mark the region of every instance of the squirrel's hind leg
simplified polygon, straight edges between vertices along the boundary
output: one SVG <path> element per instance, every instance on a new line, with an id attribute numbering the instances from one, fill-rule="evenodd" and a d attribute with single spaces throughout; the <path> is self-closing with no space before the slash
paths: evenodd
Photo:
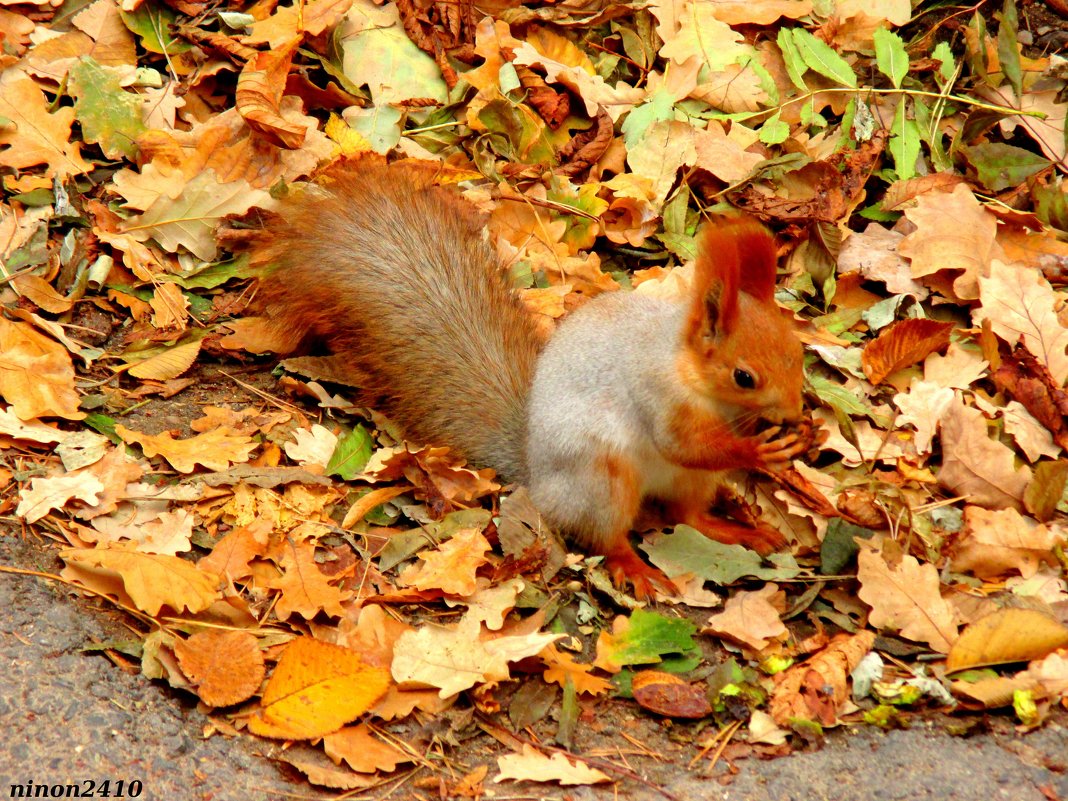
<path id="1" fill-rule="evenodd" d="M 622 589 L 631 584 L 635 597 L 641 600 L 651 598 L 655 588 L 674 595 L 679 591 L 664 573 L 643 561 L 630 543 L 629 536 L 641 509 L 642 493 L 638 470 L 624 458 L 606 454 L 579 464 L 569 463 L 566 468 L 550 472 L 542 471 L 532 478 L 530 488 L 535 505 L 552 526 L 592 554 L 599 554 L 605 557 L 604 565 L 616 586 Z"/>
<path id="2" fill-rule="evenodd" d="M 671 498 L 665 499 L 667 507 L 666 514 L 669 522 L 685 524 L 697 530 L 710 539 L 727 544 L 739 544 L 752 549 L 763 555 L 783 550 L 787 543 L 785 537 L 778 531 L 762 524 L 749 525 L 726 519 L 713 514 L 708 510 L 726 490 L 722 480 L 722 474 L 707 471 L 687 470 L 679 475 Z"/>

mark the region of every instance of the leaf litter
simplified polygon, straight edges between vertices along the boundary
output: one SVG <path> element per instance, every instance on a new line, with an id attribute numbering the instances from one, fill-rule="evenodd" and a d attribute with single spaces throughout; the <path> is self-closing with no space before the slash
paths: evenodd
<path id="1" fill-rule="evenodd" d="M 618 749 L 607 756 L 578 748 L 602 709 L 671 720 L 693 763 L 783 754 L 839 724 L 901 725 L 937 711 L 999 711 L 1026 732 L 1068 705 L 1067 527 L 1068 196 L 1064 94 L 1068 63 L 1056 53 L 1059 18 L 1039 5 L 955 11 L 933 4 L 786 1 L 503 4 L 318 0 L 296 5 L 78 0 L 62 5 L 16 3 L 1 10 L 0 165 L 3 169 L 0 505 L 28 528 L 62 544 L 63 581 L 114 601 L 138 620 L 143 673 L 199 697 L 215 731 L 311 744 L 287 757 L 314 784 L 355 790 L 411 779 L 421 791 L 479 797 L 487 780 L 580 784 L 636 779 Z M 279 194 L 336 158 L 369 151 L 445 163 L 439 174 L 488 214 L 490 229 L 545 330 L 590 296 L 605 291 L 680 292 L 703 213 L 743 207 L 775 229 L 783 256 L 778 295 L 806 342 L 806 399 L 822 429 L 818 444 L 782 476 L 740 478 L 730 511 L 789 534 L 790 551 L 768 557 L 706 540 L 684 526 L 646 538 L 645 555 L 675 579 L 681 593 L 644 610 L 614 588 L 592 558 L 567 552 L 524 495 L 436 446 L 401 442 L 390 421 L 354 404 L 327 357 L 290 358 L 277 382 L 265 381 L 270 353 L 287 351 L 246 311 L 256 284 L 239 246 Z M 479 728 L 505 755 L 458 758 L 453 748 Z M 240 408 L 221 399 L 239 393 L 254 400 Z"/>

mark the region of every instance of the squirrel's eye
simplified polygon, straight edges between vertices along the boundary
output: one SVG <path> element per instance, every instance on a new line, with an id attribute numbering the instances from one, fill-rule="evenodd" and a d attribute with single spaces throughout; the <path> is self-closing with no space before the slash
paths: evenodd
<path id="1" fill-rule="evenodd" d="M 734 370 L 733 377 L 738 387 L 745 389 L 754 389 L 756 384 L 753 375 L 744 369 L 738 368 Z"/>

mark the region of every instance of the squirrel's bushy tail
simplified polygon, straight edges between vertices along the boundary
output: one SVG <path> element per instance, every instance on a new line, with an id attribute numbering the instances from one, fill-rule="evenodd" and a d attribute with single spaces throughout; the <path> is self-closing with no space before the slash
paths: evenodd
<path id="1" fill-rule="evenodd" d="M 338 356 L 366 398 L 400 424 L 412 441 L 448 446 L 475 465 L 492 467 L 506 480 L 525 480 L 526 406 L 541 341 L 534 320 L 510 287 L 504 267 L 483 233 L 483 225 L 475 208 L 451 191 L 432 185 L 429 173 L 401 166 L 359 162 L 329 173 L 323 187 L 282 205 L 280 222 L 270 227 L 257 247 L 256 261 L 271 265 L 261 287 L 266 315 L 292 339 L 320 341 Z"/>

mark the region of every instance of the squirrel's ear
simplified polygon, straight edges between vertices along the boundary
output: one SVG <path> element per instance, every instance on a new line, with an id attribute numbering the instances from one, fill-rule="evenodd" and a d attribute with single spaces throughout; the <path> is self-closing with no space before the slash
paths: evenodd
<path id="1" fill-rule="evenodd" d="M 762 302 L 773 303 L 776 272 L 776 250 L 774 238 L 767 229 L 751 217 L 743 215 L 720 216 L 707 224 L 701 238 L 695 273 L 695 281 L 688 329 L 691 337 L 714 335 L 718 337 L 729 335 L 737 323 L 739 290 Z"/>

